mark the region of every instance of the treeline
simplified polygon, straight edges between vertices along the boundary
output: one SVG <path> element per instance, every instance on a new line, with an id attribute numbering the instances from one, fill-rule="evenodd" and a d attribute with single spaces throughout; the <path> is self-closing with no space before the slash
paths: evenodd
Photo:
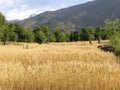
<path id="1" fill-rule="evenodd" d="M 5 17 L 0 12 L 0 41 L 4 43 L 2 44 L 6 45 L 7 42 L 34 42 L 41 43 L 58 42 L 66 42 L 83 41 L 89 41 L 90 44 L 92 44 L 92 40 L 98 40 L 98 42 L 99 44 L 101 40 L 110 40 L 111 44 L 115 50 L 116 53 L 120 53 L 120 20 L 118 19 L 113 20 L 115 21 L 109 20 L 105 20 L 105 24 L 104 27 L 102 27 L 100 26 L 95 28 L 91 26 L 83 28 L 79 31 L 74 31 L 64 32 L 64 31 L 59 29 L 54 32 L 51 30 L 46 26 L 40 26 L 34 29 L 28 28 L 24 28 L 19 25 L 20 24 L 14 23 L 10 23 L 6 22 Z"/>
<path id="2" fill-rule="evenodd" d="M 91 45 L 92 44 L 92 40 L 98 40 L 98 42 L 99 44 L 101 39 L 105 40 L 110 38 L 108 37 L 111 36 L 112 32 L 111 33 L 107 33 L 111 31 L 109 29 L 108 31 L 109 25 L 109 21 L 106 20 L 106 26 L 108 27 L 100 27 L 94 28 L 91 26 L 81 29 L 81 31 L 76 31 L 78 30 L 74 31 L 64 32 L 64 31 L 59 29 L 54 32 L 51 31 L 53 30 L 51 30 L 46 26 L 40 26 L 34 29 L 30 28 L 24 28 L 19 25 L 20 24 L 14 23 L 10 23 L 6 22 L 5 18 L 0 12 L 0 41 L 3 42 L 4 46 L 7 42 L 35 42 L 40 43 L 57 42 L 65 42 L 82 41 L 89 41 Z"/>
<path id="3" fill-rule="evenodd" d="M 66 42 L 83 41 L 88 41 L 89 39 L 90 44 L 92 44 L 92 40 L 98 40 L 99 44 L 101 39 L 105 39 L 104 40 L 108 38 L 108 35 L 106 34 L 106 30 L 100 27 L 94 28 L 90 26 L 91 27 L 84 28 L 80 31 L 72 31 L 66 32 L 62 30 L 59 29 L 54 32 L 53 32 L 46 26 L 40 26 L 35 29 L 28 28 L 24 28 L 19 25 L 20 24 L 6 23 L 4 27 L 1 27 L 0 34 L 0 39 L 2 43 L 3 41 L 3 44 L 6 44 L 6 42 L 29 42 L 27 43 L 32 42 L 42 43 L 57 42 Z"/>

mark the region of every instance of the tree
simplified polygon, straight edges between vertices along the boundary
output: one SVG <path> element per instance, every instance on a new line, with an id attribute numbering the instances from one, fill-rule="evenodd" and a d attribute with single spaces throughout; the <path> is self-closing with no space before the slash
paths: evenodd
<path id="1" fill-rule="evenodd" d="M 118 55 L 120 55 L 120 32 L 116 32 L 115 34 L 111 36 L 110 41 L 111 44 L 115 50 L 115 54 Z"/>
<path id="2" fill-rule="evenodd" d="M 101 31 L 104 30 L 100 27 L 97 27 L 95 30 L 95 37 L 98 41 L 99 44 L 100 42 L 101 41 L 103 32 Z"/>
<path id="3" fill-rule="evenodd" d="M 34 34 L 31 28 L 25 28 L 24 31 L 25 31 L 24 34 L 25 32 L 24 37 L 24 41 L 27 42 L 33 42 L 34 40 Z"/>
<path id="4" fill-rule="evenodd" d="M 58 29 L 58 30 L 54 32 L 56 33 L 54 33 L 56 37 L 56 42 L 65 42 L 69 39 L 67 37 L 62 30 Z"/>
<path id="5" fill-rule="evenodd" d="M 101 36 L 102 40 L 107 40 L 108 38 L 107 34 L 108 36 L 108 34 L 106 29 L 104 28 L 102 28 L 102 35 L 101 33 L 102 38 Z"/>
<path id="6" fill-rule="evenodd" d="M 74 31 L 74 39 L 75 41 L 79 41 L 81 39 L 80 34 L 78 31 Z"/>
<path id="7" fill-rule="evenodd" d="M 47 26 L 41 26 L 37 27 L 34 31 L 35 34 L 38 30 L 39 31 L 43 32 L 46 38 L 46 42 L 54 42 L 55 40 L 55 36 Z"/>
<path id="8" fill-rule="evenodd" d="M 18 41 L 21 42 L 25 41 L 25 33 L 26 35 L 25 29 L 21 26 L 19 24 L 15 23 L 15 26 L 14 31 L 18 36 Z"/>
<path id="9" fill-rule="evenodd" d="M 38 31 L 35 33 L 36 41 L 36 42 L 41 43 L 45 43 L 47 39 L 45 35 L 42 31 Z"/>
<path id="10" fill-rule="evenodd" d="M 81 37 L 79 32 L 77 31 L 71 31 L 70 34 L 70 41 L 77 41 L 81 40 Z"/>
<path id="11" fill-rule="evenodd" d="M 3 35 L 2 40 L 5 46 L 6 42 L 14 41 L 15 43 L 18 39 L 18 37 L 17 33 L 14 32 L 15 28 L 15 25 L 12 23 L 6 23 L 5 29 L 4 29 L 2 33 Z"/>
<path id="12" fill-rule="evenodd" d="M 70 41 L 73 41 L 71 42 L 75 41 L 74 38 L 74 31 L 70 31 L 70 33 L 69 37 Z"/>
<path id="13" fill-rule="evenodd" d="M 6 22 L 5 18 L 1 12 L 0 13 L 0 42 L 3 38 L 3 31 L 5 30 L 6 26 Z"/>
<path id="14" fill-rule="evenodd" d="M 115 19 L 114 21 L 108 19 L 106 20 L 105 21 L 105 28 L 107 36 L 107 39 L 110 39 L 113 34 L 119 31 L 120 33 L 120 20 L 119 19 Z"/>
<path id="15" fill-rule="evenodd" d="M 86 28 L 82 28 L 80 35 L 81 33 L 81 40 L 83 41 L 87 41 L 88 39 L 86 32 Z"/>
<path id="16" fill-rule="evenodd" d="M 47 38 L 47 42 L 55 42 L 56 40 L 55 35 L 52 33 L 48 33 Z"/>
<path id="17" fill-rule="evenodd" d="M 71 33 L 72 32 L 67 32 L 65 36 L 67 37 L 67 42 L 70 42 L 71 40 L 70 41 Z"/>
<path id="18" fill-rule="evenodd" d="M 6 22 L 5 18 L 1 12 L 0 13 L 0 30 L 3 30 L 5 26 Z"/>
<path id="19" fill-rule="evenodd" d="M 81 34 L 83 35 L 81 36 L 85 38 L 83 39 L 88 39 L 90 44 L 92 44 L 92 42 L 91 42 L 94 36 L 95 31 L 93 27 L 90 26 L 86 28 L 83 28 Z"/>
<path id="20" fill-rule="evenodd" d="M 106 22 L 107 28 L 107 30 L 109 34 L 109 39 L 111 44 L 113 47 L 115 51 L 116 56 L 117 55 L 120 55 L 120 20 L 118 19 L 113 20 L 115 21 L 107 20 L 106 19 L 107 24 Z M 109 33 L 109 32 L 110 32 L 111 33 Z"/>
<path id="21" fill-rule="evenodd" d="M 6 42 L 9 41 L 10 37 L 9 39 L 9 32 L 8 27 L 7 25 L 3 32 L 3 38 L 2 36 L 3 45 L 6 45 Z"/>
<path id="22" fill-rule="evenodd" d="M 15 24 L 11 23 L 7 23 L 7 28 L 8 26 L 6 34 L 7 33 L 8 33 L 9 41 L 17 42 L 16 41 L 18 40 L 18 36 L 16 32 L 15 34 Z"/>
<path id="23" fill-rule="evenodd" d="M 10 41 L 17 42 L 18 40 L 18 36 L 15 32 L 11 32 L 10 37 Z"/>

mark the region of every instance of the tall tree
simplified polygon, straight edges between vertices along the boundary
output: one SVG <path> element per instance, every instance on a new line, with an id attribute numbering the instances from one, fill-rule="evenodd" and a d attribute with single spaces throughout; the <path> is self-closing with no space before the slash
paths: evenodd
<path id="1" fill-rule="evenodd" d="M 2 33 L 3 33 L 2 42 L 3 40 L 3 45 L 6 45 L 6 42 L 8 42 L 10 38 L 9 37 L 9 33 L 8 24 Z"/>
<path id="2" fill-rule="evenodd" d="M 81 38 L 80 33 L 77 31 L 71 31 L 70 34 L 70 41 L 79 41 Z"/>
<path id="3" fill-rule="evenodd" d="M 18 41 L 20 42 L 24 42 L 26 39 L 26 32 L 24 28 L 18 24 L 16 22 L 15 27 L 15 28 L 14 32 L 17 33 L 18 37 Z"/>
<path id="4" fill-rule="evenodd" d="M 37 31 L 41 31 L 43 34 L 44 32 L 44 34 L 46 38 L 46 42 L 54 42 L 55 40 L 55 36 L 47 26 L 41 26 L 37 27 L 34 31 L 35 34 Z"/>
<path id="5" fill-rule="evenodd" d="M 46 42 L 46 38 L 45 34 L 41 31 L 37 31 L 35 34 L 35 36 L 36 42 L 41 43 L 45 43 Z"/>
<path id="6" fill-rule="evenodd" d="M 15 24 L 13 23 L 7 23 L 7 28 L 8 26 L 7 31 L 9 39 L 9 41 L 17 42 L 16 41 L 18 40 L 18 36 L 16 32 L 15 34 Z"/>
<path id="7" fill-rule="evenodd" d="M 81 34 L 82 34 L 82 38 L 83 37 L 86 39 L 88 39 L 90 44 L 92 44 L 92 40 L 94 37 L 95 30 L 94 29 L 92 26 L 90 26 L 86 28 L 83 28 Z"/>
<path id="8" fill-rule="evenodd" d="M 104 30 L 100 27 L 97 27 L 95 30 L 95 37 L 98 41 L 99 44 L 101 41 L 103 32 L 101 31 Z"/>
<path id="9" fill-rule="evenodd" d="M 108 40 L 109 39 L 110 39 L 113 34 L 119 31 L 120 33 L 120 20 L 119 19 L 115 19 L 114 21 L 108 19 L 106 20 L 105 21 L 105 28 Z"/>
<path id="10" fill-rule="evenodd" d="M 118 19 L 113 20 L 115 21 L 107 20 L 106 19 L 106 24 L 108 33 L 109 35 L 109 39 L 111 44 L 115 50 L 115 54 L 120 56 L 120 20 Z M 110 33 L 109 34 L 109 32 L 110 32 Z"/>
<path id="11" fill-rule="evenodd" d="M 31 28 L 24 28 L 24 34 L 25 32 L 24 37 L 24 41 L 27 42 L 33 42 L 35 37 L 33 32 Z"/>
<path id="12" fill-rule="evenodd" d="M 58 29 L 58 30 L 54 32 L 56 33 L 54 33 L 56 37 L 56 42 L 65 42 L 69 39 L 68 38 L 64 32 L 62 30 Z"/>
<path id="13" fill-rule="evenodd" d="M 0 41 L 2 41 L 3 37 L 3 31 L 5 30 L 6 26 L 6 22 L 5 18 L 1 12 L 0 13 Z"/>

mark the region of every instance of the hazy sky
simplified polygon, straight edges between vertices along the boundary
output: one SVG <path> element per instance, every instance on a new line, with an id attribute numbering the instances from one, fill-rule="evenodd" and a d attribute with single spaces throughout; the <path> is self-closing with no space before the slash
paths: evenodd
<path id="1" fill-rule="evenodd" d="M 7 19 L 8 20 L 21 19 L 19 20 L 24 19 L 28 17 L 32 14 L 36 14 L 41 13 L 45 11 L 57 10 L 58 9 L 71 6 L 74 5 L 80 4 L 83 3 L 90 1 L 93 1 L 91 0 L 0 0 L 0 11 L 4 14 Z"/>

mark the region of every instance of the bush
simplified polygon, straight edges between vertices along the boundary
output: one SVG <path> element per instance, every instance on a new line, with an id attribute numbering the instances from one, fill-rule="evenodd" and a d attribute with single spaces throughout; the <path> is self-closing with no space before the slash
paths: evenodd
<path id="1" fill-rule="evenodd" d="M 114 35 L 112 35 L 110 40 L 111 42 L 110 41 L 111 45 L 115 48 L 115 54 L 120 56 L 120 32 L 115 33 Z"/>

